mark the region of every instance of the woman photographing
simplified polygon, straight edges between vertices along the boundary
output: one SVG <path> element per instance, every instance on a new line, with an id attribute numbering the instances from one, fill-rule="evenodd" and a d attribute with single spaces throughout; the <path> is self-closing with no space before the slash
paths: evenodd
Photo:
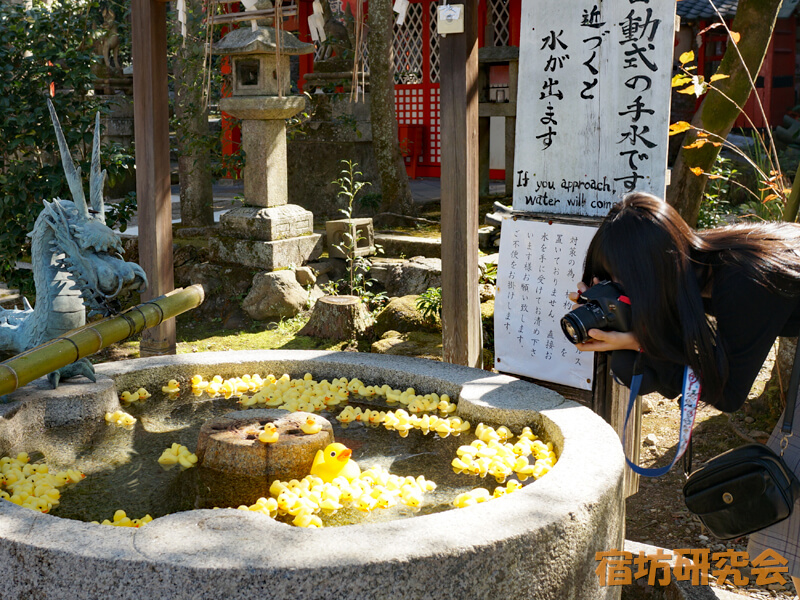
<path id="1" fill-rule="evenodd" d="M 606 280 L 616 282 L 630 299 L 631 331 L 621 332 L 590 329 L 588 341 L 576 345 L 582 351 L 611 351 L 611 371 L 624 384 L 630 386 L 634 370 L 642 374 L 640 394 L 656 392 L 671 398 L 680 395 L 685 366 L 690 366 L 701 382 L 701 399 L 722 411 L 733 412 L 742 406 L 777 336 L 797 336 L 800 331 L 800 225 L 785 223 L 739 225 L 695 232 L 668 203 L 646 193 L 631 193 L 612 209 L 594 236 L 587 253 L 582 281 L 570 296 L 573 301 L 591 285 Z M 796 588 L 800 589 L 800 507 L 796 506 L 790 518 L 750 536 L 750 557 L 769 547 L 785 557 Z M 783 458 L 792 471 L 800 474 L 800 435 L 791 437 Z M 774 431 L 768 445 L 777 451 L 779 438 Z"/>

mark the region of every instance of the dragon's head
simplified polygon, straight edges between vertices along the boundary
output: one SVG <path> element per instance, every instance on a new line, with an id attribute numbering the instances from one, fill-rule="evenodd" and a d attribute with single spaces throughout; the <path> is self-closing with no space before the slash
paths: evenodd
<path id="1" fill-rule="evenodd" d="M 80 168 L 75 168 L 55 111 L 48 98 L 48 104 L 58 140 L 63 166 L 73 198 L 73 202 L 57 199 L 46 203 L 42 216 L 53 231 L 51 246 L 54 267 L 67 271 L 79 290 L 90 315 L 97 314 L 109 315 L 119 310 L 118 296 L 125 291 L 147 289 L 146 275 L 139 265 L 125 261 L 121 255 L 123 251 L 118 235 L 105 224 L 103 193 L 106 172 L 100 170 L 99 147 L 99 112 L 96 119 L 90 177 L 90 207 L 86 202 L 81 181 Z"/>

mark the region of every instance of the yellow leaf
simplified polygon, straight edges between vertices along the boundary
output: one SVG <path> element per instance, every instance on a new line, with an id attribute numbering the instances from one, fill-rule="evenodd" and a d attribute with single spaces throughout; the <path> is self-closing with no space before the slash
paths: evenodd
<path id="1" fill-rule="evenodd" d="M 722 142 L 710 142 L 714 147 L 718 147 L 722 145 Z"/>
<path id="2" fill-rule="evenodd" d="M 711 174 L 709 176 L 708 174 L 708 179 L 711 180 L 723 178 L 719 175 Z"/>
<path id="3" fill-rule="evenodd" d="M 695 168 L 690 168 L 690 170 L 694 175 L 699 176 L 703 174 L 703 169 L 699 167 L 693 167 Z"/>
<path id="4" fill-rule="evenodd" d="M 713 75 L 710 79 L 710 82 L 714 82 L 720 80 L 729 78 L 729 75 L 727 75 L 718 73 Z"/>
<path id="5" fill-rule="evenodd" d="M 692 127 L 688 122 L 684 121 L 680 121 L 675 123 L 674 123 L 669 126 L 669 135 L 675 135 L 686 131 Z"/>
<path id="6" fill-rule="evenodd" d="M 779 197 L 775 194 L 770 194 L 764 199 L 762 203 L 765 203 L 771 200 L 778 198 Z"/>
<path id="7" fill-rule="evenodd" d="M 683 74 L 678 74 L 673 77 L 671 83 L 671 87 L 676 87 L 684 85 L 691 83 L 692 79 L 688 76 Z"/>
<path id="8" fill-rule="evenodd" d="M 697 137 L 703 138 L 708 137 L 709 134 L 706 132 L 702 131 L 698 131 L 697 133 Z"/>
<path id="9" fill-rule="evenodd" d="M 741 38 L 741 35 L 737 32 L 731 31 L 730 33 L 731 39 L 732 39 L 734 43 L 738 44 Z"/>
<path id="10" fill-rule="evenodd" d="M 683 53 L 679 56 L 679 60 L 682 65 L 692 61 L 695 60 L 695 56 L 693 51 L 688 51 Z"/>
<path id="11" fill-rule="evenodd" d="M 690 86 L 681 90 L 677 90 L 678 93 L 687 94 L 695 94 L 695 87 L 694 85 L 690 85 Z"/>
<path id="12" fill-rule="evenodd" d="M 682 147 L 685 149 L 693 149 L 702 147 L 706 142 L 707 144 L 707 140 L 703 140 L 701 139 L 702 140 L 698 140 L 691 144 Z"/>

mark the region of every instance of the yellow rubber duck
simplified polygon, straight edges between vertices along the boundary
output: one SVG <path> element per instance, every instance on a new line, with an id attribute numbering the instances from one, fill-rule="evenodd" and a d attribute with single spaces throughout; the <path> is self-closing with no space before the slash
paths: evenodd
<path id="1" fill-rule="evenodd" d="M 261 442 L 266 443 L 276 443 L 279 438 L 279 434 L 276 427 L 274 423 L 267 423 L 264 427 L 264 431 L 259 434 L 258 438 Z"/>
<path id="2" fill-rule="evenodd" d="M 300 427 L 303 432 L 308 435 L 312 435 L 320 432 L 322 428 L 322 424 L 317 422 L 315 418 L 310 415 Z"/>
<path id="3" fill-rule="evenodd" d="M 312 514 L 302 513 L 298 514 L 292 522 L 295 526 L 308 528 L 312 527 L 317 528 L 322 528 L 323 526 L 321 519 L 317 516 Z"/>
<path id="4" fill-rule="evenodd" d="M 120 400 L 123 406 L 126 406 L 133 402 L 139 401 L 139 397 L 138 393 L 134 393 L 127 391 L 123 391 L 120 396 Z"/>
<path id="5" fill-rule="evenodd" d="M 173 379 L 168 381 L 167 385 L 162 387 L 162 392 L 170 394 L 177 394 L 180 390 L 180 386 L 177 380 Z"/>
<path id="6" fill-rule="evenodd" d="M 128 429 L 132 429 L 137 420 L 132 416 L 122 411 L 117 410 L 112 413 L 106 413 L 105 418 L 106 422 Z"/>
<path id="7" fill-rule="evenodd" d="M 352 481 L 360 476 L 361 471 L 357 463 L 351 459 L 352 451 L 340 443 L 330 444 L 323 450 L 318 451 L 313 462 L 310 473 L 319 477 L 325 482 L 329 483 L 339 476 L 345 477 L 348 481 Z"/>
<path id="8" fill-rule="evenodd" d="M 135 393 L 139 396 L 139 400 L 142 401 L 147 399 L 151 397 L 151 395 L 145 388 L 141 387 Z"/>

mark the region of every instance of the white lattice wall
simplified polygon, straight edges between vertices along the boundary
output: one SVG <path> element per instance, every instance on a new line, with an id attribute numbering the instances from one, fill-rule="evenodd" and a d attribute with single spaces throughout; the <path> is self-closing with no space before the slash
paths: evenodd
<path id="1" fill-rule="evenodd" d="M 486 0 L 490 3 L 492 10 L 492 16 L 494 28 L 494 46 L 508 46 L 510 43 L 510 4 L 509 0 Z"/>

